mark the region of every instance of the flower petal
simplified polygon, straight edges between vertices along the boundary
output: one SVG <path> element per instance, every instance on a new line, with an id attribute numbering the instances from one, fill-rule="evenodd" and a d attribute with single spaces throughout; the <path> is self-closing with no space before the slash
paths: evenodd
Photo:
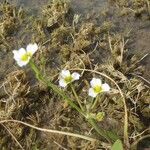
<path id="1" fill-rule="evenodd" d="M 14 58 L 16 61 L 20 60 L 21 56 L 19 54 L 18 50 L 13 50 Z"/>
<path id="2" fill-rule="evenodd" d="M 20 57 L 25 54 L 26 54 L 26 50 L 24 48 L 20 48 L 18 51 L 18 53 L 20 56 Z"/>
<path id="3" fill-rule="evenodd" d="M 108 92 L 110 90 L 110 86 L 106 83 L 102 84 L 102 89 L 104 92 Z"/>
<path id="4" fill-rule="evenodd" d="M 73 72 L 75 73 L 71 73 L 73 74 L 71 75 L 73 79 L 73 82 L 75 80 L 79 80 L 80 76 L 80 74 L 76 72 Z"/>
<path id="5" fill-rule="evenodd" d="M 94 89 L 92 88 L 90 88 L 88 94 L 88 95 L 92 97 L 96 97 L 98 93 L 95 93 Z"/>
<path id="6" fill-rule="evenodd" d="M 30 58 L 29 58 L 25 61 L 23 61 L 21 60 L 22 56 L 26 54 L 26 50 L 23 48 L 18 49 L 20 50 L 13 50 L 14 58 L 19 66 L 21 67 L 24 66 L 29 62 Z"/>
<path id="7" fill-rule="evenodd" d="M 101 86 L 102 82 L 101 79 L 97 78 L 94 78 L 90 81 L 91 87 L 100 86 Z"/>
<path id="8" fill-rule="evenodd" d="M 67 84 L 64 79 L 60 79 L 59 82 L 59 86 L 64 87 L 68 86 L 67 85 Z"/>
<path id="9" fill-rule="evenodd" d="M 35 42 L 34 44 L 31 44 L 27 45 L 27 49 L 26 47 L 27 52 L 31 54 L 32 55 L 38 50 L 38 46 Z"/>
<path id="10" fill-rule="evenodd" d="M 26 51 L 24 48 L 20 48 L 19 50 L 13 50 L 14 58 L 16 61 L 20 60 L 22 56 L 23 55 L 27 52 Z"/>
<path id="11" fill-rule="evenodd" d="M 70 71 L 68 70 L 62 70 L 60 76 L 63 78 L 69 77 L 70 75 Z"/>
<path id="12" fill-rule="evenodd" d="M 26 60 L 28 61 L 20 61 L 22 60 L 17 61 L 17 64 L 21 67 L 22 67 L 28 64 L 28 63 L 30 59 Z"/>

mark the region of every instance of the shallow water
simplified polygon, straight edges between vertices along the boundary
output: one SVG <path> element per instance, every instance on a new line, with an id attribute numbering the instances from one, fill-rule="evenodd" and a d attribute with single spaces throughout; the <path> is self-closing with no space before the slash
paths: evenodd
<path id="1" fill-rule="evenodd" d="M 128 48 L 130 52 L 141 56 L 147 55 L 142 62 L 146 68 L 145 71 L 144 76 L 148 81 L 150 78 L 150 54 L 149 56 L 150 50 L 150 21 L 148 20 L 137 19 L 129 16 L 117 17 L 119 16 L 114 13 L 114 6 L 111 6 L 108 2 L 108 0 L 72 0 L 71 3 L 73 9 L 76 15 L 77 14 L 81 14 L 82 19 L 83 18 L 87 18 L 85 19 L 90 22 L 90 21 L 100 26 L 104 21 L 111 21 L 115 26 L 114 30 L 116 30 L 116 33 L 121 33 L 125 31 L 126 30 L 131 30 L 131 37 L 128 43 Z M 20 6 L 24 7 L 29 10 L 30 13 L 36 15 L 40 14 L 41 10 L 41 8 L 49 2 L 52 0 L 9 0 L 7 1 L 18 6 L 19 7 Z M 0 58 L 3 58 L 3 62 L 5 62 L 6 63 L 1 63 L 0 78 L 3 79 L 7 73 L 11 71 L 15 66 L 12 67 L 13 60 L 11 59 L 12 55 L 6 52 L 2 52 L 1 54 L 0 52 Z M 107 16 L 100 15 L 104 12 L 108 10 L 109 8 L 109 12 Z M 0 0 L 1 3 L 4 0 Z"/>
<path id="2" fill-rule="evenodd" d="M 107 1 L 109 0 L 72 0 L 71 3 L 72 8 L 75 14 L 81 14 L 81 18 L 86 22 L 93 22 L 95 25 L 100 26 L 106 21 L 111 21 L 114 25 L 114 27 L 112 33 L 121 35 L 120 34 L 124 33 L 125 30 L 130 31 L 129 41 L 127 45 L 127 50 L 128 48 L 129 52 L 140 56 L 140 58 L 149 53 L 150 53 L 150 21 L 145 19 L 137 18 L 136 18 L 132 16 L 122 16 L 118 17 L 118 10 Z M 32 37 L 28 38 L 28 34 L 25 38 L 25 41 L 20 44 L 21 43 L 14 43 L 10 51 L 5 50 L 1 51 L 0 52 L 0 81 L 2 81 L 6 74 L 7 75 L 12 71 L 16 70 L 17 66 L 14 60 L 13 61 L 12 48 L 19 48 L 15 46 L 17 46 L 22 44 L 23 43 L 25 45 L 29 43 Z M 9 2 L 14 4 L 18 6 L 18 7 L 21 6 L 25 8 L 29 11 L 29 14 L 36 16 L 40 15 L 42 7 L 47 4 L 48 0 L 9 0 Z M 142 62 L 146 68 L 146 69 L 143 76 L 146 80 L 150 79 L 150 57 L 148 54 L 143 60 Z M 54 104 L 53 103 L 55 102 L 51 102 L 50 108 L 48 108 L 49 112 L 47 115 L 50 121 L 52 120 L 49 117 L 51 114 L 55 114 Z M 26 118 L 26 116 L 34 114 L 33 113 L 31 108 L 31 112 L 29 107 L 27 107 L 27 109 L 22 110 L 23 112 L 23 117 Z M 27 101 L 33 98 L 33 99 L 38 100 L 37 101 L 37 105 L 39 103 L 40 97 L 42 94 L 40 95 L 36 90 L 34 99 L 33 97 L 34 95 L 30 97 L 30 95 Z M 103 53 L 99 52 L 95 55 L 99 55 L 96 58 L 100 59 Z M 35 105 L 35 101 L 33 100 L 33 106 Z M 34 107 L 40 111 L 39 107 Z M 142 121 L 145 122 L 143 123 L 147 122 L 146 124 L 148 124 L 147 120 Z M 6 95 L 1 95 L 1 90 L 0 97 Z M 16 34 L 13 36 L 15 37 L 18 35 Z M 103 56 L 107 55 L 105 50 L 105 55 Z M 48 98 L 43 96 L 42 98 Z M 0 0 L 1 3 L 3 1 L 1 0 Z M 42 91 L 43 93 L 46 91 Z M 43 105 L 40 106 L 43 107 Z M 17 39 L 16 37 L 15 40 Z M 52 68 L 51 66 L 50 69 Z M 49 102 L 49 97 L 48 100 Z"/>
<path id="3" fill-rule="evenodd" d="M 119 17 L 114 14 L 114 8 L 109 5 L 108 0 L 72 0 L 71 3 L 73 9 L 76 14 L 80 14 L 84 19 L 84 17 L 89 18 L 89 21 L 94 21 L 94 23 L 100 25 L 105 21 L 110 21 L 114 23 L 116 27 L 115 28 L 117 32 L 122 32 L 125 30 L 131 30 L 131 34 L 132 38 L 129 42 L 129 49 L 130 51 L 135 53 L 135 54 L 143 56 L 150 53 L 150 21 L 148 20 L 136 19 L 132 17 L 128 16 Z M 19 5 L 17 6 L 22 6 L 29 9 L 33 13 L 40 13 L 42 7 L 46 4 L 52 0 L 9 0 L 10 3 L 13 3 Z M 143 61 L 143 62 L 147 69 L 146 70 L 145 74 L 146 78 L 150 79 L 149 71 L 150 69 L 150 55 L 148 55 Z M 105 17 L 101 16 L 101 13 L 108 9 L 110 10 L 109 14 Z"/>
<path id="4" fill-rule="evenodd" d="M 76 13 L 80 13 L 84 14 L 88 13 L 92 11 L 96 13 L 100 12 L 104 7 L 105 9 L 105 5 L 107 5 L 108 0 L 81 0 L 83 1 L 79 0 L 71 0 L 71 4 Z M 41 0 L 43 1 L 39 0 L 8 0 L 8 2 L 16 4 L 19 6 L 28 7 L 26 8 L 36 9 L 40 11 L 40 9 L 38 8 L 40 8 L 49 2 L 53 1 L 51 0 Z M 1 3 L 4 0 L 0 0 Z"/>

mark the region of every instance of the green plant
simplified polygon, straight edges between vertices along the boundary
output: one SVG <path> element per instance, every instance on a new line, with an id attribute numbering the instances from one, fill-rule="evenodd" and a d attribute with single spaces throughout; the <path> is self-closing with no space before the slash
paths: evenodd
<path id="1" fill-rule="evenodd" d="M 27 65 L 29 62 L 29 64 L 31 68 L 34 72 L 36 77 L 40 82 L 44 83 L 47 87 L 51 89 L 60 96 L 61 96 L 64 101 L 68 103 L 71 107 L 77 110 L 80 114 L 86 118 L 86 119 L 92 126 L 97 132 L 97 133 L 105 139 L 110 143 L 112 143 L 119 139 L 118 136 L 113 133 L 109 131 L 107 131 L 101 128 L 97 125 L 96 120 L 97 115 L 92 115 L 92 113 L 86 110 L 84 106 L 81 105 L 81 102 L 71 82 L 72 82 L 79 79 L 80 75 L 77 73 L 76 72 L 72 74 L 67 70 L 63 70 L 60 75 L 59 81 L 59 85 L 63 87 L 66 87 L 69 83 L 75 98 L 79 105 L 77 105 L 75 101 L 66 94 L 66 92 L 54 84 L 49 80 L 45 77 L 44 77 L 38 68 L 32 60 L 32 55 L 34 54 L 38 47 L 37 48 L 37 44 L 30 44 L 27 46 L 27 50 L 26 50 L 22 48 L 17 51 L 14 51 L 14 57 L 20 67 Z M 91 82 L 92 89 L 91 87 L 88 94 L 93 97 L 95 97 L 101 92 L 105 91 L 109 91 L 110 87 L 105 83 L 106 84 L 101 84 L 101 81 L 102 80 L 93 78 Z M 93 109 L 96 104 L 95 102 L 90 109 Z M 28 54 L 29 52 L 29 46 L 30 48 L 30 54 Z M 93 91 L 92 96 L 91 94 L 91 90 Z M 101 114 L 102 116 L 103 118 L 103 114 Z M 100 113 L 99 116 L 97 117 L 100 117 Z"/>

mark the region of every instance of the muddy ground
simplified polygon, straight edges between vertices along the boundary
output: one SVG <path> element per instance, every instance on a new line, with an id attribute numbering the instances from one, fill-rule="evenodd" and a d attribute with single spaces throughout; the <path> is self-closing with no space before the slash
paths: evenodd
<path id="1" fill-rule="evenodd" d="M 16 123 L 5 123 L 0 125 L 0 149 L 5 150 L 19 150 L 21 148 L 13 137 L 13 135 L 25 150 L 44 150 L 81 149 L 85 150 L 110 149 L 109 145 L 100 143 L 106 141 L 97 134 L 83 117 L 77 112 L 62 101 L 62 98 L 55 94 L 36 79 L 29 66 L 22 68 L 18 67 L 13 58 L 12 50 L 24 47 L 31 42 L 36 42 L 41 47 L 34 57 L 34 60 L 45 76 L 52 80 L 58 86 L 58 75 L 61 69 L 66 68 L 71 70 L 74 69 L 80 72 L 78 69 L 85 68 L 101 72 L 112 78 L 120 87 L 125 97 L 128 111 L 128 118 L 129 122 L 128 126 L 129 132 L 128 138 L 131 146 L 139 140 L 138 144 L 128 149 L 137 149 L 142 150 L 150 147 L 149 131 L 150 113 L 150 54 L 150 0 L 104 0 L 73 0 L 70 2 L 63 0 L 50 1 L 44 0 L 16 0 L 5 2 L 0 0 L 0 67 L 0 120 L 11 119 L 20 120 L 39 127 L 59 130 L 76 133 L 90 136 L 99 140 L 95 142 L 91 142 L 77 138 L 56 134 L 52 134 L 38 131 L 26 126 Z M 95 73 L 88 72 L 84 72 L 81 80 L 78 84 L 77 92 L 83 101 L 88 97 L 86 91 L 89 87 L 88 83 L 93 76 L 98 76 L 110 84 L 112 88 L 112 92 L 103 96 L 100 102 L 94 112 L 104 111 L 106 115 L 102 121 L 97 124 L 105 129 L 112 131 L 118 134 L 121 140 L 123 140 L 124 110 L 120 95 L 114 84 L 106 78 L 99 76 Z M 67 94 L 73 97 L 72 93 L 68 89 Z"/>

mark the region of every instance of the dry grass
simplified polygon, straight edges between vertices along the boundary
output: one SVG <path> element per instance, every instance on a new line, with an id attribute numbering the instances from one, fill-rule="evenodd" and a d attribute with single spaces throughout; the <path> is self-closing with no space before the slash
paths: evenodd
<path id="1" fill-rule="evenodd" d="M 92 77 L 99 77 L 110 84 L 112 90 L 109 94 L 105 94 L 97 101 L 99 102 L 92 113 L 97 113 L 103 110 L 106 115 L 103 121 L 97 123 L 102 128 L 116 132 L 124 142 L 125 146 L 135 148 L 139 142 L 143 141 L 147 144 L 146 138 L 148 138 L 150 132 L 148 123 L 149 117 L 149 104 L 150 83 L 148 79 L 143 75 L 146 69 L 141 63 L 150 55 L 146 53 L 139 56 L 131 52 L 130 41 L 132 41 L 132 29 L 126 31 L 125 27 L 123 32 L 116 30 L 115 21 L 106 21 L 100 24 L 87 20 L 82 16 L 78 17 L 73 11 L 68 2 L 64 1 L 58 1 L 47 5 L 42 10 L 40 16 L 33 16 L 23 9 L 4 3 L 0 7 L 1 14 L 0 21 L 0 37 L 1 35 L 0 46 L 2 55 L 4 56 L 6 48 L 8 58 L 13 59 L 11 50 L 21 46 L 31 41 L 39 43 L 40 49 L 34 59 L 37 64 L 45 76 L 57 84 L 58 79 L 58 75 L 61 69 L 66 68 L 70 70 L 75 70 L 83 74 L 80 82 L 75 83 L 76 91 L 84 107 L 90 102 L 87 93 L 89 86 L 89 82 Z M 61 98 L 36 80 L 33 74 L 28 67 L 22 70 L 12 66 L 11 70 L 6 71 L 5 78 L 1 78 L 0 83 L 0 119 L 1 127 L 5 129 L 0 131 L 0 149 L 35 149 L 86 149 L 90 150 L 101 148 L 110 149 L 110 144 L 106 143 L 89 125 L 82 117 L 65 103 L 63 103 Z M 131 0 L 131 5 L 126 1 L 120 1 L 116 0 L 113 6 L 114 11 L 119 11 L 122 17 L 130 17 L 149 16 L 149 1 L 145 0 L 140 1 L 136 0 Z M 66 92 L 73 99 L 73 95 L 69 88 Z M 130 11 L 125 13 L 121 11 L 125 10 Z M 46 132 L 57 133 L 52 135 Z M 67 137 L 63 135 L 68 135 L 74 137 Z M 0 73 L 5 71 L 1 68 Z M 39 132 L 35 130 L 44 131 Z"/>

